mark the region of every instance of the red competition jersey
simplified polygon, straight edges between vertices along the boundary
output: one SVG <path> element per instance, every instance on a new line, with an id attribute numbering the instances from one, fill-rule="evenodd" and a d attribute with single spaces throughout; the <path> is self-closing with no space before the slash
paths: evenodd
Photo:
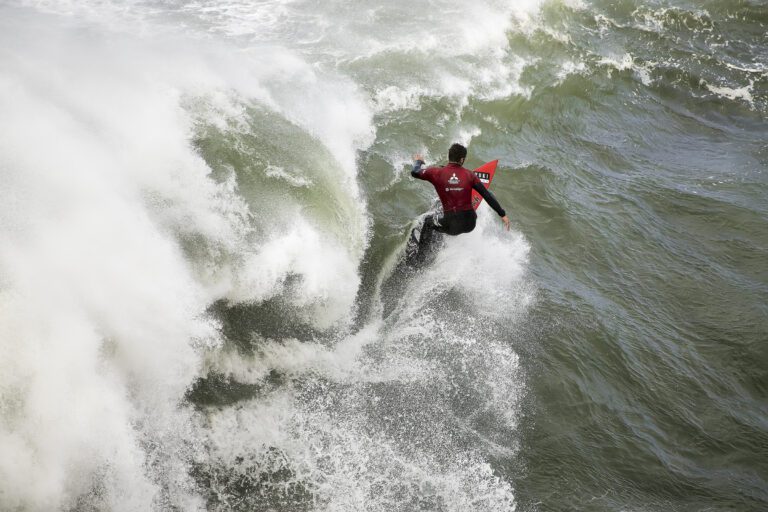
<path id="1" fill-rule="evenodd" d="M 417 177 L 433 184 L 442 203 L 444 212 L 451 212 L 473 210 L 472 199 L 473 185 L 482 184 L 479 178 L 474 172 L 463 167 L 456 163 L 451 163 L 443 167 L 431 167 L 420 171 Z"/>

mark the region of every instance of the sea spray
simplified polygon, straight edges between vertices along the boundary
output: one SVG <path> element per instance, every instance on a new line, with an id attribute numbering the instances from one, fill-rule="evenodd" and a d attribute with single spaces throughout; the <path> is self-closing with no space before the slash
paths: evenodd
<path id="1" fill-rule="evenodd" d="M 1 145 L 2 188 L 0 271 L 2 278 L 2 460 L 2 507 L 43 510 L 91 505 L 115 510 L 192 509 L 203 505 L 188 466 L 201 441 L 183 397 L 199 371 L 199 350 L 221 345 L 220 323 L 205 310 L 216 299 L 259 301 L 270 285 L 262 280 L 293 274 L 303 276 L 303 301 L 338 296 L 316 280 L 328 274 L 324 267 L 264 261 L 267 245 L 253 251 L 254 229 L 248 207 L 231 180 L 212 180 L 211 169 L 191 144 L 196 118 L 183 108 L 186 97 L 232 90 L 275 111 L 302 87 L 270 93 L 264 65 L 250 58 L 234 60 L 220 48 L 174 38 L 147 41 L 64 18 L 6 7 L 2 33 L 8 50 L 3 59 Z M 346 240 L 317 236 L 318 224 L 304 223 L 303 240 L 314 239 L 318 250 L 328 252 L 327 264 L 341 258 L 341 267 L 354 269 L 365 245 L 365 216 L 349 163 L 360 125 L 367 134 L 365 106 L 350 123 L 316 124 L 324 103 L 316 100 L 311 111 L 290 104 L 284 108 L 292 123 L 302 123 L 339 154 L 340 183 L 358 209 L 349 216 L 356 234 Z M 251 293 L 233 292 L 219 280 L 201 280 L 201 271 L 224 254 L 250 278 Z M 325 322 L 343 321 L 354 297 L 356 278 L 353 270 L 341 286 L 350 290 Z M 313 72 L 296 58 L 282 61 L 281 78 L 291 69 L 306 78 Z M 201 260 L 191 260 L 184 246 L 193 240 L 203 247 Z"/>

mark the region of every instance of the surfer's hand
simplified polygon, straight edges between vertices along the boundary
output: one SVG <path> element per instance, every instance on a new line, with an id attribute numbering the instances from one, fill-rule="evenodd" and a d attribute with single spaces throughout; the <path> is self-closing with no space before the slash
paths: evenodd
<path id="1" fill-rule="evenodd" d="M 414 154 L 412 157 L 414 161 L 424 161 L 423 156 L 424 155 L 418 154 Z"/>
<path id="2" fill-rule="evenodd" d="M 503 218 L 502 216 L 502 222 L 503 220 L 505 230 L 508 231 L 510 230 L 510 220 L 506 214 Z"/>

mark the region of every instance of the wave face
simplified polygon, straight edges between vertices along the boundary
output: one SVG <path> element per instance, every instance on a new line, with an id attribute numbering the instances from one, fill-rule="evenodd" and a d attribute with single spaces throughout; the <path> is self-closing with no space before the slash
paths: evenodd
<path id="1" fill-rule="evenodd" d="M 245 1 L 23 1 L 0 5 L 0 510 L 274 510 L 278 511 L 759 510 L 768 507 L 766 397 L 768 262 L 768 69 L 764 6 L 750 1 L 635 1 L 571 0 L 383 2 Z M 431 266 L 405 276 L 395 271 L 409 225 L 433 200 L 431 188 L 409 178 L 406 166 L 413 151 L 439 162 L 455 140 L 469 144 L 471 165 L 501 158 L 494 190 L 516 225 L 508 234 L 484 205 L 475 232 L 448 240 Z"/>

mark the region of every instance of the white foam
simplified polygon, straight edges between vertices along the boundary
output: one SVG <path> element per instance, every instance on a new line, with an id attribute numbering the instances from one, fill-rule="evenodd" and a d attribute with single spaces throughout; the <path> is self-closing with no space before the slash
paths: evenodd
<path id="1" fill-rule="evenodd" d="M 442 0 L 436 4 L 417 4 L 400 0 L 383 5 L 369 0 L 353 3 L 334 13 L 330 22 L 326 4 L 306 0 L 277 0 L 259 4 L 240 0 L 206 0 L 160 9 L 147 4 L 132 4 L 131 9 L 114 0 L 88 0 L 81 2 L 24 1 L 47 11 L 81 16 L 129 33 L 146 31 L 160 23 L 165 31 L 176 32 L 179 26 L 167 24 L 168 14 L 185 21 L 185 29 L 196 33 L 196 37 L 207 36 L 206 32 L 231 38 L 263 55 L 266 45 L 294 49 L 317 61 L 315 72 L 333 70 L 349 64 L 392 54 L 414 61 L 416 67 L 406 71 L 396 64 L 399 59 L 386 59 L 388 70 L 371 88 L 372 106 L 381 112 L 403 109 L 416 109 L 421 98 L 454 96 L 460 108 L 466 105 L 469 97 L 492 100 L 516 94 L 530 96 L 532 88 L 520 86 L 520 77 L 527 62 L 509 52 L 508 31 L 513 30 L 529 32 L 542 28 L 537 18 L 544 0 L 523 0 L 512 3 L 495 0 L 483 0 L 468 6 L 454 0 Z M 322 120 L 330 125 L 340 118 L 349 127 L 360 117 L 357 109 L 344 116 L 345 104 L 334 104 L 332 94 L 323 101 L 303 101 L 304 111 L 291 113 L 294 119 L 316 122 Z M 290 55 L 282 55 L 264 68 L 282 71 L 283 61 L 291 61 Z M 566 1 L 568 8 L 581 9 L 580 0 Z M 338 136 L 323 141 L 331 147 Z M 294 87 L 284 87 L 280 91 L 289 93 Z M 363 83 L 367 82 L 366 76 L 357 76 Z M 561 37 L 562 33 L 552 32 L 553 37 Z M 314 106 L 324 107 L 316 112 Z"/>
<path id="2" fill-rule="evenodd" d="M 269 165 L 263 170 L 267 176 L 284 180 L 296 187 L 301 187 L 305 188 L 311 186 L 313 183 L 311 179 L 290 173 L 280 166 Z"/>
<path id="3" fill-rule="evenodd" d="M 534 292 L 526 278 L 526 269 L 529 247 L 524 238 L 515 231 L 503 232 L 501 220 L 485 203 L 479 208 L 478 223 L 474 232 L 457 237 L 446 237 L 446 242 L 433 265 L 428 268 L 424 277 L 411 285 L 409 292 L 410 304 L 421 304 L 440 290 L 457 289 L 470 297 L 469 303 L 477 315 L 513 320 L 516 315 L 525 311 L 534 298 Z"/>
<path id="4" fill-rule="evenodd" d="M 251 356 L 245 356 L 232 350 L 209 350 L 205 359 L 205 369 L 234 379 L 240 383 L 261 384 L 271 372 L 276 371 L 287 378 L 305 378 L 309 375 L 333 381 L 359 384 L 396 381 L 402 383 L 422 381 L 428 379 L 433 366 L 426 364 L 403 364 L 395 353 L 390 364 L 367 364 L 363 353 L 369 345 L 380 341 L 383 324 L 379 321 L 373 321 L 355 334 L 346 336 L 331 346 L 314 342 L 302 342 L 295 339 L 284 339 L 280 340 L 254 339 L 255 354 Z"/>
<path id="5" fill-rule="evenodd" d="M 470 145 L 472 140 L 482 134 L 482 130 L 476 126 L 461 126 L 457 127 L 454 135 L 451 139 L 466 146 Z"/>
<path id="6" fill-rule="evenodd" d="M 429 92 L 418 87 L 402 87 L 394 85 L 390 85 L 380 90 L 375 93 L 374 101 L 377 112 L 384 112 L 408 109 L 417 110 L 420 108 L 420 101 L 421 97 L 428 95 Z"/>
<path id="7" fill-rule="evenodd" d="M 630 53 L 626 53 L 620 57 L 614 56 L 604 57 L 599 60 L 597 64 L 609 67 L 609 76 L 614 69 L 621 71 L 631 69 L 645 86 L 649 86 L 654 82 L 651 74 L 654 68 L 659 63 L 651 61 L 648 61 L 642 64 L 638 64 Z"/>
<path id="8" fill-rule="evenodd" d="M 720 96 L 733 100 L 742 100 L 753 106 L 754 104 L 754 99 L 752 95 L 752 89 L 755 82 L 751 82 L 750 84 L 740 88 L 735 88 L 723 86 L 715 86 L 705 82 L 705 85 L 709 91 Z"/>
<path id="9" fill-rule="evenodd" d="M 238 269 L 227 298 L 235 302 L 262 301 L 285 294 L 285 300 L 299 309 L 297 316 L 303 318 L 305 322 L 324 328 L 329 327 L 349 313 L 355 298 L 359 281 L 357 274 L 357 263 L 345 249 L 324 237 L 307 221 L 298 216 L 286 232 L 276 233 L 261 242 L 258 248 L 249 255 Z M 287 277 L 298 276 L 298 282 L 288 282 Z"/>
<path id="10" fill-rule="evenodd" d="M 616 56 L 604 57 L 598 61 L 598 64 L 605 65 L 612 67 L 618 70 L 623 70 L 632 69 L 634 65 L 634 59 L 632 55 L 628 53 L 626 53 L 620 56 Z"/>
<path id="11" fill-rule="evenodd" d="M 562 0 L 563 5 L 572 9 L 576 11 L 582 11 L 587 9 L 587 3 L 583 0 Z"/>
<path id="12" fill-rule="evenodd" d="M 711 30 L 711 14 L 706 10 L 700 10 L 698 9 L 688 10 L 676 7 L 665 7 L 654 9 L 651 7 L 641 6 L 632 13 L 632 17 L 638 22 L 634 24 L 635 28 L 649 32 L 662 33 L 668 30 L 670 26 L 680 22 L 679 19 L 689 28 L 687 18 L 691 18 L 703 26 L 703 30 Z"/>
<path id="13" fill-rule="evenodd" d="M 759 63 L 754 63 L 754 67 L 740 66 L 726 62 L 723 63 L 729 68 L 750 73 L 767 74 L 768 70 L 766 66 Z"/>
<path id="14" fill-rule="evenodd" d="M 186 35 L 157 25 L 169 12 L 148 3 L 85 2 L 28 2 L 74 20 L 4 7 L 0 13 L 0 111 L 0 354 L 0 508 L 46 510 L 75 507 L 78 499 L 107 510 L 202 509 L 206 506 L 190 476 L 190 460 L 207 467 L 223 464 L 222 478 L 257 477 L 264 469 L 287 467 L 328 510 L 393 510 L 404 487 L 438 499 L 450 510 L 508 510 L 515 506 L 511 486 L 495 474 L 480 450 L 499 441 L 476 435 L 475 417 L 435 416 L 455 431 L 433 436 L 433 424 L 413 425 L 415 436 L 435 444 L 416 449 L 408 439 L 378 434 L 376 419 L 366 416 L 405 386 L 449 410 L 442 391 L 461 375 L 459 364 L 480 372 L 470 388 L 484 397 L 477 414 L 489 414 L 505 428 L 515 428 L 520 386 L 517 357 L 505 340 L 475 336 L 413 305 L 448 287 L 471 297 L 477 315 L 514 320 L 532 298 L 523 278 L 527 244 L 519 237 L 506 235 L 482 212 L 477 233 L 451 242 L 431 272 L 433 288 L 413 284 L 390 326 L 376 321 L 356 334 L 330 341 L 258 340 L 253 357 L 220 348 L 220 326 L 205 312 L 213 301 L 254 302 L 279 299 L 297 310 L 286 322 L 305 321 L 322 328 L 345 323 L 353 312 L 360 281 L 357 271 L 368 239 L 365 205 L 356 182 L 356 151 L 373 140 L 372 112 L 415 107 L 424 95 L 450 95 L 462 106 L 471 94 L 490 99 L 526 91 L 516 83 L 525 63 L 505 55 L 507 29 L 529 23 L 541 3 L 535 0 L 511 5 L 485 1 L 471 10 L 447 2 L 434 21 L 436 29 L 453 25 L 458 14 L 466 15 L 458 37 L 450 45 L 440 36 L 408 37 L 424 21 L 401 15 L 392 30 L 359 38 L 357 3 L 332 25 L 322 4 L 314 2 L 196 2 L 169 17 L 193 14 L 207 32 L 260 42 L 238 46 L 208 40 L 184 22 Z M 253 218 L 232 174 L 218 183 L 190 141 L 198 121 L 222 130 L 247 131 L 249 101 L 277 114 L 327 147 L 339 167 L 301 177 L 284 167 L 262 169 L 267 176 L 305 190 L 329 180 L 338 189 L 343 212 L 330 227 L 304 215 L 302 203 L 288 199 L 266 219 Z M 384 84 L 378 96 L 339 73 L 334 66 L 388 51 L 426 56 L 432 47 L 440 57 L 423 82 L 396 89 Z M 210 369 L 246 383 L 259 383 L 274 370 L 291 381 L 271 394 L 200 415 L 180 405 L 190 384 Z M 456 271 L 477 273 L 473 265 L 490 261 L 492 270 L 467 283 Z M 315 37 L 315 62 L 289 45 L 304 43 Z M 464 73 L 447 74 L 442 67 L 456 58 L 468 60 Z M 480 128 L 460 124 L 455 135 L 468 143 Z M 337 396 L 350 415 L 339 414 L 330 401 L 334 388 L 343 390 Z M 182 242 L 202 247 L 193 261 L 182 249 Z M 365 16 L 376 18 L 386 6 L 363 6 Z M 452 440 L 453 433 L 469 437 L 473 449 Z M 394 5 L 394 13 L 408 13 L 412 4 Z M 485 232 L 483 248 L 470 244 Z M 366 402 L 366 390 L 384 390 Z"/>
<path id="15" fill-rule="evenodd" d="M 585 62 L 578 62 L 566 61 L 561 65 L 560 69 L 557 74 L 557 78 L 562 82 L 564 80 L 569 76 L 582 73 L 586 68 Z"/>
<path id="16" fill-rule="evenodd" d="M 365 216 L 354 176 L 355 149 L 371 135 L 370 113 L 349 82 L 319 75 L 300 59 L 278 50 L 263 59 L 212 45 L 161 36 L 136 39 L 106 32 L 104 28 L 4 7 L 0 40 L 4 50 L 0 66 L 0 250 L 0 456 L 0 509 L 50 510 L 70 507 L 82 496 L 110 510 L 148 510 L 165 506 L 191 510 L 203 507 L 189 476 L 190 447 L 197 443 L 189 409 L 177 407 L 200 368 L 198 347 L 219 344 L 218 325 L 204 313 L 213 300 L 224 297 L 259 300 L 279 292 L 280 281 L 293 274 L 301 277 L 296 302 L 325 326 L 349 316 L 359 279 L 355 272 L 365 246 Z M 324 237 L 321 226 L 303 220 L 284 238 L 271 238 L 255 250 L 249 243 L 255 236 L 246 206 L 233 180 L 217 183 L 211 179 L 209 168 L 189 143 L 194 124 L 182 107 L 185 96 L 208 95 L 233 116 L 244 112 L 228 100 L 233 94 L 269 105 L 324 143 L 340 161 L 339 185 L 358 211 L 347 227 L 348 238 Z M 290 266 L 270 255 L 271 243 L 298 250 L 301 240 L 327 263 L 311 266 L 294 257 Z M 224 279 L 224 266 L 212 282 L 201 280 L 199 268 L 214 264 L 219 254 L 231 254 L 242 280 Z M 179 243 L 188 237 L 200 239 L 210 249 L 211 261 L 188 262 Z"/>
<path id="17" fill-rule="evenodd" d="M 514 498 L 510 484 L 495 475 L 491 467 L 477 452 L 452 446 L 452 437 L 458 435 L 448 413 L 430 423 L 412 423 L 406 437 L 388 431 L 387 422 L 396 425 L 408 417 L 399 414 L 386 393 L 359 392 L 361 382 L 358 376 L 344 384 L 331 384 L 302 370 L 301 381 L 316 390 L 309 399 L 303 398 L 287 387 L 245 403 L 240 407 L 226 409 L 211 417 L 206 455 L 201 461 L 210 466 L 228 468 L 213 484 L 213 492 L 227 495 L 237 482 L 255 484 L 263 473 L 273 471 L 290 472 L 291 477 L 275 483 L 272 491 L 283 497 L 295 485 L 310 491 L 316 509 L 347 511 L 359 510 L 382 511 L 397 509 L 414 499 L 436 499 L 450 510 L 513 510 Z M 449 377 L 441 365 L 433 365 L 420 382 L 410 383 L 415 391 Z M 394 338 L 389 354 L 395 355 L 400 367 L 410 362 L 397 353 L 410 338 Z M 397 373 L 392 380 L 378 379 L 383 389 L 395 389 L 408 383 Z M 383 417 L 384 425 L 375 419 L 378 406 L 393 407 L 394 418 Z M 509 369 L 517 362 L 507 354 L 491 353 Z M 501 401 L 511 410 L 515 395 L 505 394 Z M 263 506 L 258 497 L 245 495 L 235 499 L 254 500 Z M 417 364 L 416 351 L 410 350 L 411 364 Z M 425 399 L 414 392 L 413 400 Z M 344 412 L 339 414 L 339 404 Z"/>
<path id="18" fill-rule="evenodd" d="M 190 340 L 216 343 L 215 327 L 201 315 L 208 298 L 196 285 L 179 250 L 165 235 L 162 220 L 151 218 L 133 183 L 114 176 L 124 163 L 102 148 L 100 140 L 59 109 L 5 82 L 0 93 L 4 114 L 0 127 L 3 180 L 0 241 L 0 270 L 5 284 L 0 315 L 2 363 L 0 386 L 20 406 L 2 412 L 8 423 L 3 430 L 2 452 L 20 455 L 2 468 L 2 507 L 58 508 L 92 488 L 94 476 L 105 487 L 106 501 L 127 509 L 149 507 L 159 488 L 144 468 L 148 455 L 140 447 L 142 441 L 160 442 L 185 422 L 183 413 L 174 407 L 195 371 L 196 360 Z M 185 145 L 185 133 L 172 132 L 164 137 L 173 152 L 174 143 Z M 169 481 L 179 477 L 184 486 L 185 474 L 168 475 Z M 159 459 L 159 468 L 173 462 Z M 169 453 L 180 447 L 169 444 Z M 194 174 L 194 165 L 185 168 Z M 205 229 L 206 215 L 200 225 Z"/>
<path id="19" fill-rule="evenodd" d="M 200 460 L 211 472 L 223 467 L 211 491 L 225 497 L 241 484 L 256 485 L 265 472 L 275 471 L 288 476 L 264 492 L 285 496 L 298 487 L 310 493 L 314 509 L 387 511 L 400 508 L 412 500 L 432 500 L 449 510 L 515 510 L 512 486 L 497 475 L 482 454 L 488 452 L 511 458 L 516 454 L 515 440 L 508 434 L 517 427 L 522 390 L 519 360 L 508 340 L 497 339 L 484 322 L 513 321 L 524 313 L 534 296 L 525 271 L 529 246 L 517 232 L 505 232 L 495 214 L 482 208 L 477 233 L 450 239 L 432 267 L 408 284 L 399 307 L 384 321 L 376 320 L 356 335 L 329 346 L 292 340 L 257 340 L 252 359 L 233 353 L 212 352 L 207 367 L 241 382 L 262 383 L 269 372 L 276 371 L 292 385 L 265 390 L 261 396 L 209 416 L 207 451 Z M 433 308 L 432 300 L 449 289 L 464 294 L 475 309 L 457 311 L 454 318 L 443 308 Z M 476 396 L 471 414 L 454 411 L 445 390 L 458 389 Z M 232 500 L 246 500 L 254 509 L 264 505 L 254 493 L 230 495 Z M 496 425 L 493 434 L 481 430 L 490 420 Z M 414 408 L 425 417 L 414 417 Z"/>

